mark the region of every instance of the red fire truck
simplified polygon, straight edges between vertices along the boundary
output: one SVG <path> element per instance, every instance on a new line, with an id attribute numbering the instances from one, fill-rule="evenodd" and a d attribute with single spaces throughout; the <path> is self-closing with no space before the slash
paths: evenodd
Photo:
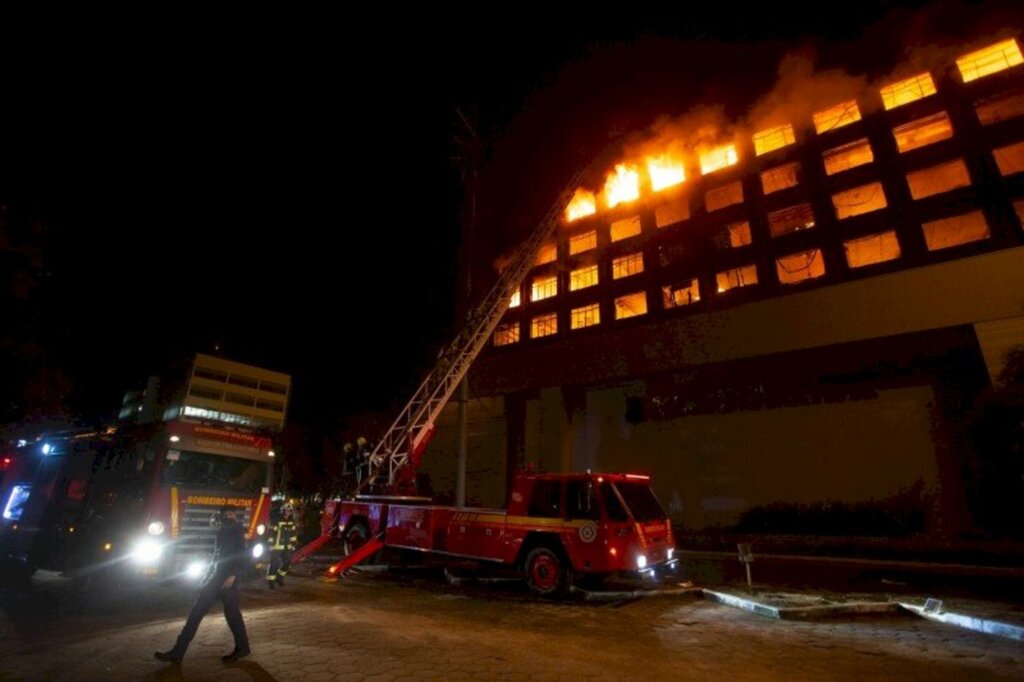
<path id="1" fill-rule="evenodd" d="M 256 560 L 264 553 L 260 539 L 269 521 L 273 455 L 270 438 L 250 432 L 186 422 L 168 422 L 160 424 L 58 433 L 18 444 L 15 469 L 9 472 L 0 491 L 0 559 L 17 572 L 31 574 L 37 567 L 83 574 L 114 570 L 164 577 L 200 577 L 204 572 L 213 548 L 215 530 L 209 520 L 222 505 L 236 506 Z"/>

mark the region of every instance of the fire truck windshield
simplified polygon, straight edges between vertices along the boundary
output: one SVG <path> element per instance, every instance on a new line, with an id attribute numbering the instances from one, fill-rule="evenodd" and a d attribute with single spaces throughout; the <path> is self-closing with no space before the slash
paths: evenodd
<path id="1" fill-rule="evenodd" d="M 656 497 L 648 484 L 643 482 L 615 482 L 615 486 L 629 509 L 635 521 L 640 522 L 663 520 L 666 516 Z"/>
<path id="2" fill-rule="evenodd" d="M 161 478 L 164 485 L 173 485 L 189 488 L 206 488 L 225 489 L 247 494 L 258 494 L 266 483 L 268 464 L 253 460 L 221 455 L 182 451 L 177 460 L 166 460 Z"/>

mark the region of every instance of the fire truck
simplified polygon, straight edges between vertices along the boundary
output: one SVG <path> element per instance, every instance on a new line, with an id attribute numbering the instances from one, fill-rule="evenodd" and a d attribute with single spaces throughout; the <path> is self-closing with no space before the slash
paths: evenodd
<path id="1" fill-rule="evenodd" d="M 437 506 L 415 493 L 416 467 L 435 429 L 436 420 L 499 324 L 510 300 L 533 265 L 542 246 L 551 237 L 589 168 L 578 172 L 527 240 L 520 246 L 484 300 L 471 312 L 465 325 L 369 455 L 369 474 L 354 499 L 329 501 L 322 517 L 322 536 L 298 551 L 292 561 L 300 561 L 333 538 L 342 539 L 347 557 L 329 568 L 326 575 L 333 578 L 383 549 L 422 553 L 445 558 L 447 569 L 489 566 L 519 572 L 538 595 L 554 595 L 563 592 L 575 577 L 601 577 L 624 571 L 652 572 L 673 561 L 674 546 L 670 522 L 651 489 L 649 477 L 643 474 L 521 473 L 513 481 L 505 510 Z"/>
<path id="2" fill-rule="evenodd" d="M 255 433 L 204 424 L 174 421 L 149 425 L 129 425 L 99 430 L 84 429 L 45 435 L 18 443 L 12 460 L 15 464 L 0 488 L 0 558 L 10 571 L 30 576 L 37 568 L 62 571 L 71 575 L 136 574 L 165 578 L 180 577 L 196 579 L 204 574 L 213 550 L 215 532 L 210 520 L 223 504 L 236 507 L 256 561 L 264 554 L 261 539 L 269 522 L 273 456 L 270 438 Z"/>

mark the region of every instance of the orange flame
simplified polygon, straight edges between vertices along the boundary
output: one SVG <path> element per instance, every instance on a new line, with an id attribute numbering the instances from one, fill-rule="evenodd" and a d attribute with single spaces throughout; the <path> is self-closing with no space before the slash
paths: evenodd
<path id="1" fill-rule="evenodd" d="M 578 188 L 575 193 L 566 210 L 566 221 L 571 222 L 586 216 L 596 213 L 596 200 L 594 194 L 582 188 Z"/>
<path id="2" fill-rule="evenodd" d="M 682 161 L 673 158 L 666 154 L 655 157 L 647 157 L 646 164 L 653 191 L 659 191 L 665 188 L 670 187 L 685 181 L 685 169 Z"/>
<path id="3" fill-rule="evenodd" d="M 624 164 L 617 164 L 614 173 L 609 173 L 604 188 L 604 199 L 608 208 L 612 208 L 619 204 L 639 198 L 639 175 L 637 170 Z"/>
<path id="4" fill-rule="evenodd" d="M 706 175 L 726 167 L 737 164 L 738 158 L 735 145 L 730 144 L 717 147 L 700 154 L 700 163 L 702 175 Z"/>

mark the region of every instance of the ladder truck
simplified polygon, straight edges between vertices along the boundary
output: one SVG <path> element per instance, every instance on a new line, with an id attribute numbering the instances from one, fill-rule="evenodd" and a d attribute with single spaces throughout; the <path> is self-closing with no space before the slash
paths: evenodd
<path id="1" fill-rule="evenodd" d="M 576 174 L 527 240 L 519 247 L 487 296 L 470 314 L 466 323 L 369 455 L 368 475 L 352 499 L 327 501 L 321 523 L 322 535 L 295 553 L 293 562 L 301 561 L 333 538 L 341 538 L 347 556 L 326 570 L 326 577 L 338 578 L 344 571 L 387 548 L 439 557 L 449 575 L 475 567 L 508 570 L 525 577 L 531 589 L 541 595 L 558 595 L 569 587 L 574 578 L 601 578 L 620 571 L 648 573 L 675 561 L 671 524 L 651 489 L 649 476 L 631 473 L 518 473 L 513 481 L 505 509 L 486 509 L 435 505 L 415 492 L 415 470 L 434 431 L 436 420 L 497 327 L 510 300 L 533 265 L 543 244 L 550 238 L 591 165 Z"/>

